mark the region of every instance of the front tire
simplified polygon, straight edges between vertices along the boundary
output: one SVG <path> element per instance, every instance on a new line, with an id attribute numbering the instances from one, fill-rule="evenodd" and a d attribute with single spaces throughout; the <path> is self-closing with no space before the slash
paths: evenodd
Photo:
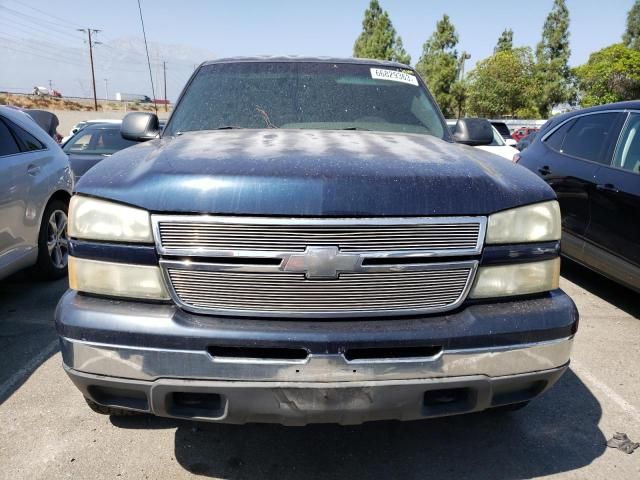
<path id="1" fill-rule="evenodd" d="M 36 267 L 37 271 L 43 278 L 52 280 L 61 278 L 67 275 L 69 244 L 67 234 L 67 221 L 68 203 L 61 200 L 51 200 L 46 208 L 43 215 L 38 238 L 38 257 Z"/>

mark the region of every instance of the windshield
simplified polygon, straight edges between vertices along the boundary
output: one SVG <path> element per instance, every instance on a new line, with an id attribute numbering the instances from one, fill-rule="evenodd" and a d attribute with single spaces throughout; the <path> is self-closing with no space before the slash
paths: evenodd
<path id="1" fill-rule="evenodd" d="M 187 131 L 229 128 L 254 128 L 325 129 L 338 130 L 345 129 L 419 133 L 443 138 L 446 134 L 439 110 L 411 70 L 358 64 L 285 62 L 237 62 L 205 65 L 200 69 L 186 91 L 169 122 L 165 134 L 170 135 Z"/>
<path id="2" fill-rule="evenodd" d="M 86 128 L 78 133 L 64 145 L 63 150 L 67 153 L 105 155 L 110 155 L 118 151 L 133 145 L 137 144 L 137 142 L 125 139 L 121 136 L 119 127 L 114 128 Z"/>
<path id="3" fill-rule="evenodd" d="M 501 122 L 492 122 L 492 124 L 496 129 L 501 134 L 504 139 L 511 138 L 511 133 L 508 127 L 505 123 Z"/>
<path id="4" fill-rule="evenodd" d="M 505 146 L 506 144 L 502 136 L 498 130 L 494 127 L 492 127 L 493 133 L 493 140 L 491 144 L 488 145 L 492 146 Z"/>

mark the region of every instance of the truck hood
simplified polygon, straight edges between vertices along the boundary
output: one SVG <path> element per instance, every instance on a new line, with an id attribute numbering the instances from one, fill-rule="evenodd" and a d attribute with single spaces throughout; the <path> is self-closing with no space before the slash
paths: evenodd
<path id="1" fill-rule="evenodd" d="M 133 205 L 155 212 L 181 212 L 244 215 L 322 216 L 416 216 L 439 215 L 484 215 L 500 210 L 555 198 L 553 191 L 535 175 L 524 168 L 481 150 L 447 142 L 428 135 L 349 131 L 305 130 L 227 130 L 185 133 L 179 136 L 161 138 L 120 151 L 91 169 L 77 185 L 77 192 Z"/>

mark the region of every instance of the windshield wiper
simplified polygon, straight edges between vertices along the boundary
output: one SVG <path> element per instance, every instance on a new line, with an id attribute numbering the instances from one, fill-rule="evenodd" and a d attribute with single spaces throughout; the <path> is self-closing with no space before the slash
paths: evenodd
<path id="1" fill-rule="evenodd" d="M 362 127 L 352 126 L 354 127 L 347 127 L 340 129 L 343 130 L 354 130 L 367 131 L 371 131 L 370 129 Z"/>
<path id="2" fill-rule="evenodd" d="M 222 126 L 214 128 L 213 130 L 221 130 L 238 129 L 244 129 L 245 127 L 236 126 L 230 125 L 224 125 L 226 126 Z"/>

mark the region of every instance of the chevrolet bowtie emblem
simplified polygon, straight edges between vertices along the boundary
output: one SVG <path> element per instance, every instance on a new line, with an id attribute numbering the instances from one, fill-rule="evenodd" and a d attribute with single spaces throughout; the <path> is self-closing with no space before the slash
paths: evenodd
<path id="1" fill-rule="evenodd" d="M 362 258 L 359 254 L 343 253 L 336 247 L 307 247 L 303 253 L 290 254 L 283 268 L 285 272 L 300 273 L 305 273 L 306 279 L 337 279 L 340 272 L 350 272 L 357 271 L 361 265 Z"/>

